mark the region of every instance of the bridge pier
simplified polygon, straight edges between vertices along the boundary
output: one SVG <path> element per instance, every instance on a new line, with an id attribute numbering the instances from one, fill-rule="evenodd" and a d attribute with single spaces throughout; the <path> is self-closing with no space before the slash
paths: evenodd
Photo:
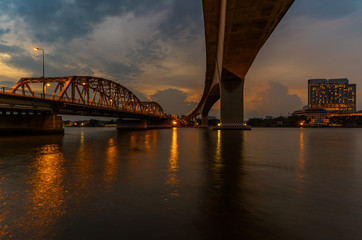
<path id="1" fill-rule="evenodd" d="M 55 114 L 49 114 L 51 113 L 43 114 L 37 114 L 35 113 L 31 114 L 24 112 L 14 112 L 2 111 L 0 117 L 0 135 L 33 135 L 44 134 L 63 134 L 64 132 L 62 121 L 62 117 Z"/>
<path id="2" fill-rule="evenodd" d="M 149 121 L 147 121 L 147 129 L 153 129 L 168 128 L 172 128 L 174 126 L 173 121 L 173 119 L 169 118 L 165 119 L 164 119 Z"/>
<path id="3" fill-rule="evenodd" d="M 147 124 L 146 120 L 135 120 L 131 119 L 129 120 L 118 120 L 117 125 L 117 130 L 140 130 L 147 129 Z"/>
<path id="4" fill-rule="evenodd" d="M 244 117 L 244 79 L 239 77 L 225 69 L 223 69 L 222 73 L 222 77 L 220 83 L 220 125 L 217 129 L 245 129 L 249 130 L 251 128 L 243 125 Z"/>
<path id="5" fill-rule="evenodd" d="M 208 115 L 202 115 L 201 120 L 201 125 L 197 127 L 203 128 L 207 128 L 208 126 Z"/>

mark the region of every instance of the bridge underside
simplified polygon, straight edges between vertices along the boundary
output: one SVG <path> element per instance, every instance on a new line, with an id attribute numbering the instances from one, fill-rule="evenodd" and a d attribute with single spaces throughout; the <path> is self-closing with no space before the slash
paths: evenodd
<path id="1" fill-rule="evenodd" d="M 243 102 L 244 80 L 246 75 L 259 51 L 287 11 L 292 4 L 294 0 L 226 0 L 203 0 L 204 19 L 206 42 L 206 61 L 207 65 L 204 92 L 199 104 L 188 117 L 190 119 L 200 114 L 204 119 L 215 102 L 220 99 L 220 112 L 221 124 L 224 126 L 242 126 L 243 120 Z M 215 87 L 220 90 L 215 92 Z"/>

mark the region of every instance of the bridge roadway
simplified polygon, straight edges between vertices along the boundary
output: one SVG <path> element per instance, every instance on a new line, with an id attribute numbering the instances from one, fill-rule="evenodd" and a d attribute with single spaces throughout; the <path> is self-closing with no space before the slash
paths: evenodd
<path id="1" fill-rule="evenodd" d="M 145 121 L 156 123 L 165 122 L 168 118 L 159 104 L 155 102 L 141 102 L 130 90 L 115 82 L 106 79 L 87 76 L 71 76 L 67 77 L 37 78 L 23 78 L 11 89 L 0 88 L 0 129 L 32 128 L 24 122 L 28 122 L 47 121 L 54 125 L 60 125 L 58 114 L 107 117 L 116 117 L 120 119 L 129 118 L 142 120 L 143 122 L 132 121 L 139 126 L 145 126 Z M 11 125 L 16 118 L 16 126 Z M 38 116 L 43 114 L 43 118 Z M 37 127 L 42 129 L 42 126 Z M 31 119 L 36 118 L 36 120 Z"/>
<path id="2" fill-rule="evenodd" d="M 200 113 L 202 117 L 202 125 L 206 126 L 208 121 L 208 114 L 213 105 L 220 99 L 220 110 L 221 128 L 230 129 L 243 129 L 244 112 L 243 95 L 245 77 L 259 51 L 279 23 L 294 1 L 293 0 L 203 0 L 203 6 L 206 46 L 206 73 L 204 91 L 201 99 L 197 107 L 187 116 L 187 120 L 195 119 Z"/>

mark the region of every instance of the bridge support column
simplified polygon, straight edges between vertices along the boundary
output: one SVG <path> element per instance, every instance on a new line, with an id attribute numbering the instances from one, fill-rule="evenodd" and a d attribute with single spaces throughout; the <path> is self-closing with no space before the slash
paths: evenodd
<path id="1" fill-rule="evenodd" d="M 198 125 L 198 123 L 197 114 L 194 118 L 194 127 L 197 127 Z"/>
<path id="2" fill-rule="evenodd" d="M 220 116 L 221 124 L 220 129 L 245 129 L 249 130 L 251 128 L 243 125 L 244 117 L 244 79 L 242 79 L 230 72 L 223 68 L 222 77 L 220 83 Z"/>
<path id="3" fill-rule="evenodd" d="M 147 124 L 146 120 L 118 120 L 117 125 L 117 130 L 132 130 L 143 129 L 147 129 Z"/>
<path id="4" fill-rule="evenodd" d="M 208 115 L 204 116 L 206 115 L 201 115 L 201 125 L 199 127 L 203 128 L 207 128 L 208 126 Z"/>
<path id="5" fill-rule="evenodd" d="M 0 117 L 0 135 L 27 135 L 50 134 L 63 134 L 64 132 L 62 121 L 62 117 L 55 114 L 30 115 L 28 114 L 24 115 L 16 111 L 17 114 L 6 115 L 2 114 Z"/>
<path id="6" fill-rule="evenodd" d="M 168 128 L 172 128 L 174 126 L 173 121 L 173 119 L 170 118 L 158 120 L 147 121 L 147 129 L 153 129 Z M 177 126 L 177 125 L 178 124 L 174 125 Z"/>

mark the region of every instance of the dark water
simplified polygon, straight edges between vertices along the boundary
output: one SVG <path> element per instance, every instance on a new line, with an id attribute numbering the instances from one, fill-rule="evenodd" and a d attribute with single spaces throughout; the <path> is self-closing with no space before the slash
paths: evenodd
<path id="1" fill-rule="evenodd" d="M 362 239 L 362 129 L 254 129 L 250 131 L 216 131 L 201 129 L 173 129 L 120 132 L 107 128 L 67 128 L 64 136 L 14 137 L 0 137 L 0 239 L 226 239 Z"/>

